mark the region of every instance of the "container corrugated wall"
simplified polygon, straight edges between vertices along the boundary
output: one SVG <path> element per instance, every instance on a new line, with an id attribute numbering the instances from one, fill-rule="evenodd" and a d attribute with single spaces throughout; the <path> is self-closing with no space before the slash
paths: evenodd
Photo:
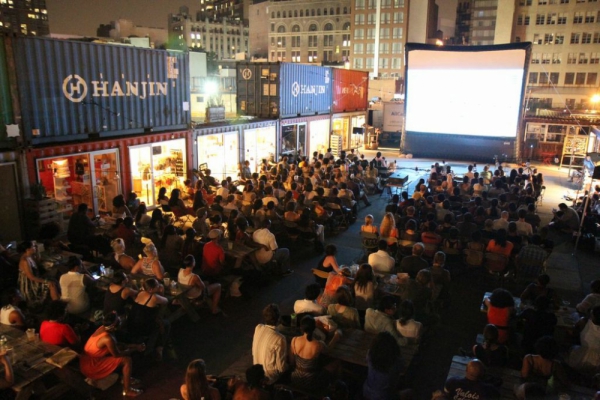
<path id="1" fill-rule="evenodd" d="M 6 125 L 13 123 L 12 103 L 10 91 L 7 62 L 4 38 L 0 36 L 0 142 L 7 139 Z"/>
<path id="2" fill-rule="evenodd" d="M 189 64 L 187 54 L 117 45 L 110 45 L 27 37 L 14 39 L 14 53 L 25 137 L 34 144 L 63 142 L 84 139 L 89 135 L 101 137 L 138 134 L 149 130 L 158 131 L 187 129 L 190 119 L 189 108 L 184 112 L 184 103 L 189 101 Z"/>
<path id="3" fill-rule="evenodd" d="M 332 112 L 337 113 L 368 110 L 368 72 L 363 71 L 332 68 L 333 80 L 333 91 Z"/>
<path id="4" fill-rule="evenodd" d="M 250 115 L 265 118 L 283 118 L 327 114 L 331 113 L 331 98 L 332 94 L 331 68 L 290 63 L 238 63 L 237 70 L 237 100 L 238 112 L 243 115 Z"/>

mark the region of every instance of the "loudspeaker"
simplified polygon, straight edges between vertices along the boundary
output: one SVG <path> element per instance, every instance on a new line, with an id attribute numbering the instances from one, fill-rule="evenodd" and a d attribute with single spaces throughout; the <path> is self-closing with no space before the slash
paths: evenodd
<path id="1" fill-rule="evenodd" d="M 530 148 L 534 149 L 538 147 L 538 139 L 527 139 L 525 142 L 525 146 L 526 148 Z"/>
<path id="2" fill-rule="evenodd" d="M 362 134 L 364 133 L 364 129 L 361 127 L 354 127 L 353 130 L 352 134 Z"/>
<path id="3" fill-rule="evenodd" d="M 600 179 L 600 166 L 596 166 L 594 169 L 592 176 L 592 179 L 597 180 L 595 179 Z"/>

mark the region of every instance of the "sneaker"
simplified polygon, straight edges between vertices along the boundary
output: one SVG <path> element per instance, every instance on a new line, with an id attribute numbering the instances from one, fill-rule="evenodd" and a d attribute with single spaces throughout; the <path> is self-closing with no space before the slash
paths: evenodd
<path id="1" fill-rule="evenodd" d="M 289 269 L 285 271 L 279 276 L 284 277 L 291 275 L 294 271 L 295 270 Z"/>

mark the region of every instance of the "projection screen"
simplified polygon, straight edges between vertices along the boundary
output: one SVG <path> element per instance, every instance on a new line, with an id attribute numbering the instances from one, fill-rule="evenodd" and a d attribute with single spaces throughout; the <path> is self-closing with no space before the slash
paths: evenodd
<path id="1" fill-rule="evenodd" d="M 485 46 L 455 46 L 443 47 L 407 43 L 405 133 L 404 149 L 418 156 L 438 156 L 466 159 L 475 151 L 478 156 L 485 158 L 499 154 L 507 154 L 508 158 L 514 157 L 522 109 L 528 54 L 530 43 L 519 43 L 507 45 Z"/>

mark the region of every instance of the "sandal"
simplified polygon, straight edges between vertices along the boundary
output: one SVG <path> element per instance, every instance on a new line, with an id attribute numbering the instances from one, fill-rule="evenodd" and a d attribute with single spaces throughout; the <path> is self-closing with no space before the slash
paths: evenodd
<path id="1" fill-rule="evenodd" d="M 127 391 L 123 390 L 123 396 L 130 397 L 136 397 L 142 394 L 143 392 L 143 390 L 139 389 L 131 388 L 128 390 Z"/>

